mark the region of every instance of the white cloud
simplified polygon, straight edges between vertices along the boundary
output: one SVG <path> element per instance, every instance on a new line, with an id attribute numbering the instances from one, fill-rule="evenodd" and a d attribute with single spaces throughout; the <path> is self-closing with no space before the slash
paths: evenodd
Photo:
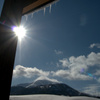
<path id="1" fill-rule="evenodd" d="M 61 70 L 58 70 L 54 72 L 55 71 L 44 71 L 35 67 L 34 68 L 21 66 L 21 65 L 16 66 L 13 72 L 13 76 L 14 78 L 21 77 L 31 78 L 35 76 L 37 76 L 41 78 L 40 76 L 46 77 L 50 76 L 49 75 L 53 77 L 57 76 L 55 77 L 60 77 L 65 79 L 74 80 L 90 80 L 94 78 L 89 76 L 90 75 L 84 74 L 90 69 L 88 68 L 94 67 L 98 67 L 96 68 L 100 67 L 100 53 L 96 53 L 92 52 L 91 53 L 87 55 L 88 56 L 83 55 L 76 57 L 72 56 L 68 58 L 64 58 L 58 61 L 60 62 L 58 63 L 57 64 L 58 67 L 59 65 L 63 67 L 65 69 Z M 94 75 L 100 75 L 100 70 L 99 70 L 97 71 L 96 71 Z M 81 72 L 82 69 L 84 69 L 84 73 Z M 96 80 L 99 82 L 99 79 Z"/>
<path id="2" fill-rule="evenodd" d="M 96 76 L 100 76 L 100 70 L 99 68 L 95 73 Z M 100 77 L 96 80 L 99 82 L 100 84 Z"/>
<path id="3" fill-rule="evenodd" d="M 92 78 L 86 75 L 79 73 L 78 74 L 75 70 L 74 72 L 70 70 L 59 70 L 55 72 L 52 71 L 53 76 L 62 77 L 60 78 L 71 80 L 91 80 Z"/>
<path id="4" fill-rule="evenodd" d="M 94 48 L 95 47 L 100 48 L 100 43 L 94 43 L 90 45 L 90 48 Z"/>
<path id="5" fill-rule="evenodd" d="M 95 64 L 96 66 L 100 66 L 100 53 L 94 53 L 94 52 L 92 52 L 87 57 L 84 54 L 83 56 L 74 57 L 74 56 L 69 57 L 69 59 L 66 58 L 64 58 L 65 59 L 59 60 L 60 63 L 62 63 L 62 65 L 63 67 L 68 67 L 68 68 L 75 67 L 75 66 L 79 67 L 80 66 L 80 68 L 83 68 L 84 67 L 86 70 L 88 66 L 94 66 Z M 81 67 L 82 66 L 82 67 Z"/>
<path id="6" fill-rule="evenodd" d="M 92 66 L 97 65 L 95 66 L 100 66 L 100 53 L 96 53 L 92 52 L 87 56 L 86 62 L 88 67 L 89 66 Z"/>
<path id="7" fill-rule="evenodd" d="M 84 88 L 83 92 L 88 93 L 93 95 L 97 95 L 100 94 L 100 85 L 96 84 L 93 84 L 89 85 L 89 86 Z"/>
<path id="8" fill-rule="evenodd" d="M 100 75 L 100 69 L 96 71 L 95 74 L 96 75 Z"/>
<path id="9" fill-rule="evenodd" d="M 37 69 L 35 66 L 34 68 L 21 66 L 22 65 L 17 65 L 13 71 L 13 77 L 15 78 L 22 77 L 31 78 L 35 76 L 48 76 L 50 73 L 48 71 L 44 71 L 40 69 Z"/>
<path id="10" fill-rule="evenodd" d="M 97 67 L 96 66 L 100 67 L 100 53 L 96 53 L 92 52 L 90 54 L 86 56 L 84 55 L 76 57 L 72 56 L 67 59 L 68 58 L 65 58 L 61 60 L 59 60 L 59 64 L 60 63 L 63 65 L 61 66 L 68 69 L 66 70 L 59 70 L 55 72 L 52 72 L 54 76 L 56 76 L 72 80 L 88 80 L 93 79 L 93 78 L 89 76 L 84 74 L 85 73 L 81 73 L 81 71 L 83 68 L 85 72 L 89 70 L 88 69 L 92 67 L 92 66 L 95 67 L 93 66 Z"/>
<path id="11" fill-rule="evenodd" d="M 99 77 L 97 81 L 100 83 L 100 79 Z"/>
<path id="12" fill-rule="evenodd" d="M 67 58 L 65 58 L 61 60 L 58 61 L 61 62 L 63 67 L 68 67 L 69 65 L 69 60 L 68 62 Z"/>
<path id="13" fill-rule="evenodd" d="M 63 54 L 63 52 L 58 50 L 59 51 L 55 50 L 53 51 L 58 55 Z"/>
<path id="14" fill-rule="evenodd" d="M 58 81 L 59 80 L 49 78 L 45 76 L 41 76 L 37 78 L 34 82 L 40 80 L 46 80 L 58 83 L 62 83 Z"/>

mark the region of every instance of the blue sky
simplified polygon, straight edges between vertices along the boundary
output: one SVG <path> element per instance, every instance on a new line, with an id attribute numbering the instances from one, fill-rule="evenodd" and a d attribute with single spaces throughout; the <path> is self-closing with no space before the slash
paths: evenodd
<path id="1" fill-rule="evenodd" d="M 57 3 L 52 5 L 52 7 L 50 12 L 50 7 L 47 7 L 45 12 L 44 14 L 44 10 L 39 11 L 29 15 L 25 16 L 22 17 L 22 25 L 26 28 L 27 32 L 26 36 L 21 42 L 19 41 L 17 48 L 15 63 L 14 68 L 12 84 L 15 85 L 19 83 L 24 83 L 31 82 L 37 79 L 42 79 L 47 78 L 52 80 L 55 81 L 63 82 L 73 87 L 74 88 L 88 93 L 88 92 L 92 91 L 92 93 L 96 93 L 96 92 L 100 93 L 100 0 L 60 0 Z"/>

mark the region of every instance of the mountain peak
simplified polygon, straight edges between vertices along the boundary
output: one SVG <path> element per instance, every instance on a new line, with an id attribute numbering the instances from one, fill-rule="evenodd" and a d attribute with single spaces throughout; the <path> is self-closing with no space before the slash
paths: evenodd
<path id="1" fill-rule="evenodd" d="M 35 82 L 39 80 L 45 80 L 50 81 L 56 83 L 61 83 L 59 81 L 55 79 L 51 79 L 47 77 L 42 76 L 38 78 L 33 82 Z"/>
<path id="2" fill-rule="evenodd" d="M 52 84 L 61 83 L 58 81 L 53 79 L 49 79 L 47 78 L 45 79 L 37 79 L 32 83 L 25 88 L 29 88 L 34 87 L 41 85 L 45 85 Z"/>

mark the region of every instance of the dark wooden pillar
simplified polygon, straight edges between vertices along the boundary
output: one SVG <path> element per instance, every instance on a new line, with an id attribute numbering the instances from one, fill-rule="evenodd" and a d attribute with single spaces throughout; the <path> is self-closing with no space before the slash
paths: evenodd
<path id="1" fill-rule="evenodd" d="M 4 100 L 9 100 L 10 89 L 12 77 L 13 68 L 14 64 L 15 57 L 17 44 L 17 36 L 16 38 L 12 30 L 12 26 L 13 26 L 17 25 L 16 26 L 20 25 L 22 13 L 22 9 L 23 9 L 22 5 L 22 1 L 20 0 L 5 0 L 4 6 L 2 12 L 0 19 L 0 22 L 3 24 L 0 24 L 0 78 L 1 76 L 0 81 L 0 98 Z"/>

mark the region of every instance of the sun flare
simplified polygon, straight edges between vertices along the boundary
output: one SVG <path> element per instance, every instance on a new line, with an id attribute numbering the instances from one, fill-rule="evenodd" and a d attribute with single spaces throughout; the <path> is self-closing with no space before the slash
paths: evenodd
<path id="1" fill-rule="evenodd" d="M 13 30 L 15 34 L 18 38 L 19 40 L 23 40 L 21 39 L 24 38 L 26 33 L 26 31 L 24 27 L 22 26 L 18 27 L 13 27 Z"/>

